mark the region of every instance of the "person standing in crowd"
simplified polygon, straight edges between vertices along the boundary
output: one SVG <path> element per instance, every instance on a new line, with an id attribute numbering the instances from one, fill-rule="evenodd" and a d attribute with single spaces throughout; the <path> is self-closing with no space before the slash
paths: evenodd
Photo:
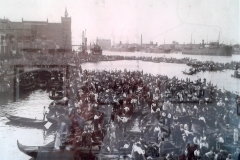
<path id="1" fill-rule="evenodd" d="M 43 110 L 43 121 L 45 121 L 46 113 L 47 115 L 46 107 L 44 105 Z"/>
<path id="2" fill-rule="evenodd" d="M 194 160 L 200 160 L 201 158 L 201 156 L 199 148 L 197 147 L 195 151 L 194 152 Z"/>
<path id="3" fill-rule="evenodd" d="M 236 160 L 240 160 L 240 149 L 238 148 L 237 148 L 235 153 L 233 155 L 233 159 Z"/>

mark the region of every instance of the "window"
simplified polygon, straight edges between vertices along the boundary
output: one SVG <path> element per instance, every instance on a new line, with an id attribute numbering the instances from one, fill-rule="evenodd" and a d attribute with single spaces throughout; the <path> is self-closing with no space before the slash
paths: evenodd
<path id="1" fill-rule="evenodd" d="M 4 46 L 1 46 L 1 53 L 5 53 L 5 49 Z"/>

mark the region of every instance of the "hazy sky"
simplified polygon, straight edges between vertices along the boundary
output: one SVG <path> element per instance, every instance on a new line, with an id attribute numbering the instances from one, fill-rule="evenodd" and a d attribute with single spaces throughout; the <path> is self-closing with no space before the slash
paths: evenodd
<path id="1" fill-rule="evenodd" d="M 239 0 L 67 0 L 0 0 L 0 18 L 7 18 L 11 21 L 21 21 L 22 17 L 25 20 L 46 21 L 48 17 L 48 22 L 60 22 L 66 6 L 70 17 L 72 17 L 72 38 L 73 44 L 81 44 L 81 32 L 86 29 L 87 32 L 88 42 L 95 42 L 97 37 L 101 38 L 112 39 L 115 43 L 119 43 L 119 41 L 133 43 L 140 43 L 140 38 L 142 33 L 143 39 L 143 43 L 148 43 L 152 41 L 159 44 L 164 42 L 164 36 L 166 43 L 172 43 L 172 41 L 177 41 L 181 43 L 190 43 L 192 33 L 192 43 L 200 43 L 204 38 L 205 42 L 217 41 L 220 31 L 220 42 L 231 44 L 240 43 L 240 34 L 239 9 L 240 7 Z"/>

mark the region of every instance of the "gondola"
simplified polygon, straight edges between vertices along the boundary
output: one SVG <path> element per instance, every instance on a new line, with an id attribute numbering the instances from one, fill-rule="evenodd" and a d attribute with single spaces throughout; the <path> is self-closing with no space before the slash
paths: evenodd
<path id="1" fill-rule="evenodd" d="M 52 100 L 60 100 L 64 97 L 62 96 L 50 96 L 49 94 L 49 98 Z"/>
<path id="2" fill-rule="evenodd" d="M 240 73 L 237 72 L 237 73 L 232 74 L 231 77 L 238 78 L 240 78 Z"/>
<path id="3" fill-rule="evenodd" d="M 42 88 L 43 89 L 47 87 L 47 82 L 43 83 L 45 82 L 38 82 L 38 87 Z"/>
<path id="4" fill-rule="evenodd" d="M 17 141 L 17 143 L 19 150 L 27 155 L 36 159 L 45 159 L 58 160 L 62 159 L 67 160 L 71 160 L 73 159 L 74 151 L 70 150 L 54 150 L 54 146 L 52 142 L 50 145 L 40 146 L 27 146 L 23 145 Z"/>
<path id="5" fill-rule="evenodd" d="M 63 98 L 63 94 L 62 91 L 57 91 L 56 93 L 58 94 L 55 96 L 50 95 L 50 92 L 49 94 L 49 98 L 52 100 L 56 100 L 54 101 L 59 100 L 61 100 Z"/>
<path id="6" fill-rule="evenodd" d="M 35 88 L 36 87 L 37 77 L 36 78 L 37 74 L 38 73 L 31 72 L 27 72 L 25 73 L 19 77 L 19 88 L 22 90 L 31 90 Z"/>
<path id="7" fill-rule="evenodd" d="M 17 145 L 20 151 L 21 151 L 27 155 L 34 158 L 37 158 L 38 153 L 39 149 L 39 147 L 37 146 L 25 146 L 19 143 L 17 139 Z"/>
<path id="8" fill-rule="evenodd" d="M 44 131 L 48 129 L 43 125 L 22 125 L 22 123 L 16 122 L 18 123 L 11 121 L 9 121 L 4 124 L 6 125 L 18 127 L 23 127 L 29 129 L 39 129 Z"/>
<path id="9" fill-rule="evenodd" d="M 192 71 L 188 72 L 187 71 L 183 71 L 182 70 L 183 74 L 190 75 L 192 75 L 196 73 L 196 71 Z"/>
<path id="10" fill-rule="evenodd" d="M 44 126 L 48 121 L 45 121 L 36 119 L 28 118 L 21 117 L 9 115 L 10 114 L 5 114 L 6 118 L 7 118 L 11 121 L 13 122 L 20 123 L 28 125 Z"/>
<path id="11" fill-rule="evenodd" d="M 36 86 L 36 82 L 34 81 L 30 83 L 25 85 L 24 84 L 20 84 L 19 86 L 21 90 L 31 90 L 35 88 Z"/>
<path id="12" fill-rule="evenodd" d="M 59 118 L 51 116 L 50 116 L 48 113 L 46 117 L 48 121 L 54 125 L 58 125 L 58 124 L 60 120 Z"/>

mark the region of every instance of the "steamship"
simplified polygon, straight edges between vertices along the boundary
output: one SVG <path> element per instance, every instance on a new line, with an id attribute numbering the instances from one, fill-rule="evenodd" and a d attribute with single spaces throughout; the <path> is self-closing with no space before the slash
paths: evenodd
<path id="1" fill-rule="evenodd" d="M 182 50 L 182 54 L 199 55 L 203 55 L 220 56 L 232 56 L 233 52 L 233 50 L 232 46 L 227 45 L 223 44 L 219 44 L 219 42 L 211 42 L 208 44 L 204 44 L 204 42 L 203 40 L 202 44 L 197 47 L 191 47 L 185 48 Z"/>

